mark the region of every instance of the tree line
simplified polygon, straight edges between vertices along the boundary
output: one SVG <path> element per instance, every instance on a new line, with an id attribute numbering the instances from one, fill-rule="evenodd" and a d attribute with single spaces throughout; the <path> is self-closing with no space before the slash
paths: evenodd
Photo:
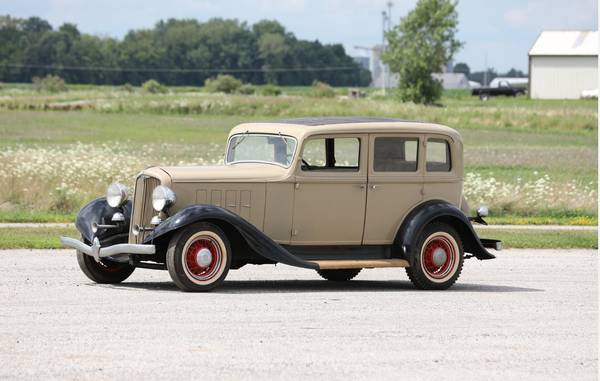
<path id="1" fill-rule="evenodd" d="M 58 75 L 70 83 L 107 84 L 116 85 L 128 83 L 138 85 L 151 78 L 165 84 L 198 86 L 220 73 L 230 74 L 243 81 L 256 84 L 307 85 L 320 81 L 336 86 L 367 86 L 371 80 L 370 72 L 362 68 L 348 55 L 341 44 L 327 44 L 299 39 L 276 21 L 264 20 L 251 25 L 234 19 L 212 19 L 205 22 L 171 19 L 158 22 L 152 29 L 130 30 L 123 39 L 97 36 L 80 32 L 75 24 L 66 23 L 55 29 L 47 21 L 37 17 L 24 19 L 0 15 L 0 82 L 30 82 L 34 78 L 51 74 Z"/>

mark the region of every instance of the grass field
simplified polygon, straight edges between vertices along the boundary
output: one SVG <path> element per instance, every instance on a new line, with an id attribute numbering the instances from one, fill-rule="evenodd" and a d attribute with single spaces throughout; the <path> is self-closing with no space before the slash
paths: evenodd
<path id="1" fill-rule="evenodd" d="M 403 103 L 372 93 L 369 97 L 361 99 L 310 97 L 307 88 L 283 88 L 283 96 L 275 97 L 208 94 L 193 88 L 176 88 L 163 95 L 142 94 L 138 91 L 130 93 L 114 87 L 74 86 L 70 91 L 53 95 L 34 92 L 27 86 L 4 86 L 0 92 L 0 221 L 62 221 L 70 218 L 85 201 L 104 193 L 107 184 L 116 180 L 131 184 L 137 171 L 151 165 L 194 164 L 220 163 L 227 133 L 236 124 L 244 121 L 313 115 L 369 115 L 423 120 L 446 124 L 460 130 L 465 142 L 465 193 L 471 205 L 488 204 L 497 223 L 558 223 L 597 224 L 597 101 L 540 101 L 524 98 L 498 99 L 482 102 L 462 92 L 452 92 L 442 99 L 441 106 L 423 106 Z M 346 89 L 338 89 L 338 94 L 344 94 Z"/>
<path id="2" fill-rule="evenodd" d="M 505 248 L 577 248 L 598 249 L 597 233 L 593 231 L 555 231 L 533 230 L 505 230 L 490 229 L 477 232 L 483 237 L 488 237 L 502 240 Z M 58 249 L 62 248 L 58 237 L 62 235 L 76 238 L 80 236 L 75 228 L 0 228 L 0 249 Z"/>

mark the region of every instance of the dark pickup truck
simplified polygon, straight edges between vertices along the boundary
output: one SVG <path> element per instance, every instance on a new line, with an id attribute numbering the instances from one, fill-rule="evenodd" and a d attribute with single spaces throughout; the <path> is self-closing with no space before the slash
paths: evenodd
<path id="1" fill-rule="evenodd" d="M 476 88 L 472 89 L 472 96 L 479 96 L 481 100 L 486 100 L 491 97 L 500 96 L 510 96 L 514 97 L 520 95 L 526 95 L 526 89 L 517 87 L 513 87 L 509 82 L 501 81 L 498 87 L 486 87 Z"/>

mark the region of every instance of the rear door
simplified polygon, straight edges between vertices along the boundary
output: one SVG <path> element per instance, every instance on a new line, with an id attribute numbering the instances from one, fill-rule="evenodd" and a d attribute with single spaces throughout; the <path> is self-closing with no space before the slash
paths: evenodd
<path id="1" fill-rule="evenodd" d="M 417 205 L 423 200 L 423 183 L 423 135 L 417 134 L 371 134 L 369 138 L 369 160 L 367 202 L 363 244 L 389 244 L 393 242 L 397 230 L 404 217 Z"/>

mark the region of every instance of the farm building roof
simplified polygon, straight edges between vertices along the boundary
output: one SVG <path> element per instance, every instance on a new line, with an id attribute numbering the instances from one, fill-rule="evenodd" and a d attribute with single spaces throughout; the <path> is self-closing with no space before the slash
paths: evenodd
<path id="1" fill-rule="evenodd" d="M 529 56 L 587 56 L 598 55 L 599 45 L 599 33 L 596 31 L 543 31 L 538 37 L 529 52 Z"/>

